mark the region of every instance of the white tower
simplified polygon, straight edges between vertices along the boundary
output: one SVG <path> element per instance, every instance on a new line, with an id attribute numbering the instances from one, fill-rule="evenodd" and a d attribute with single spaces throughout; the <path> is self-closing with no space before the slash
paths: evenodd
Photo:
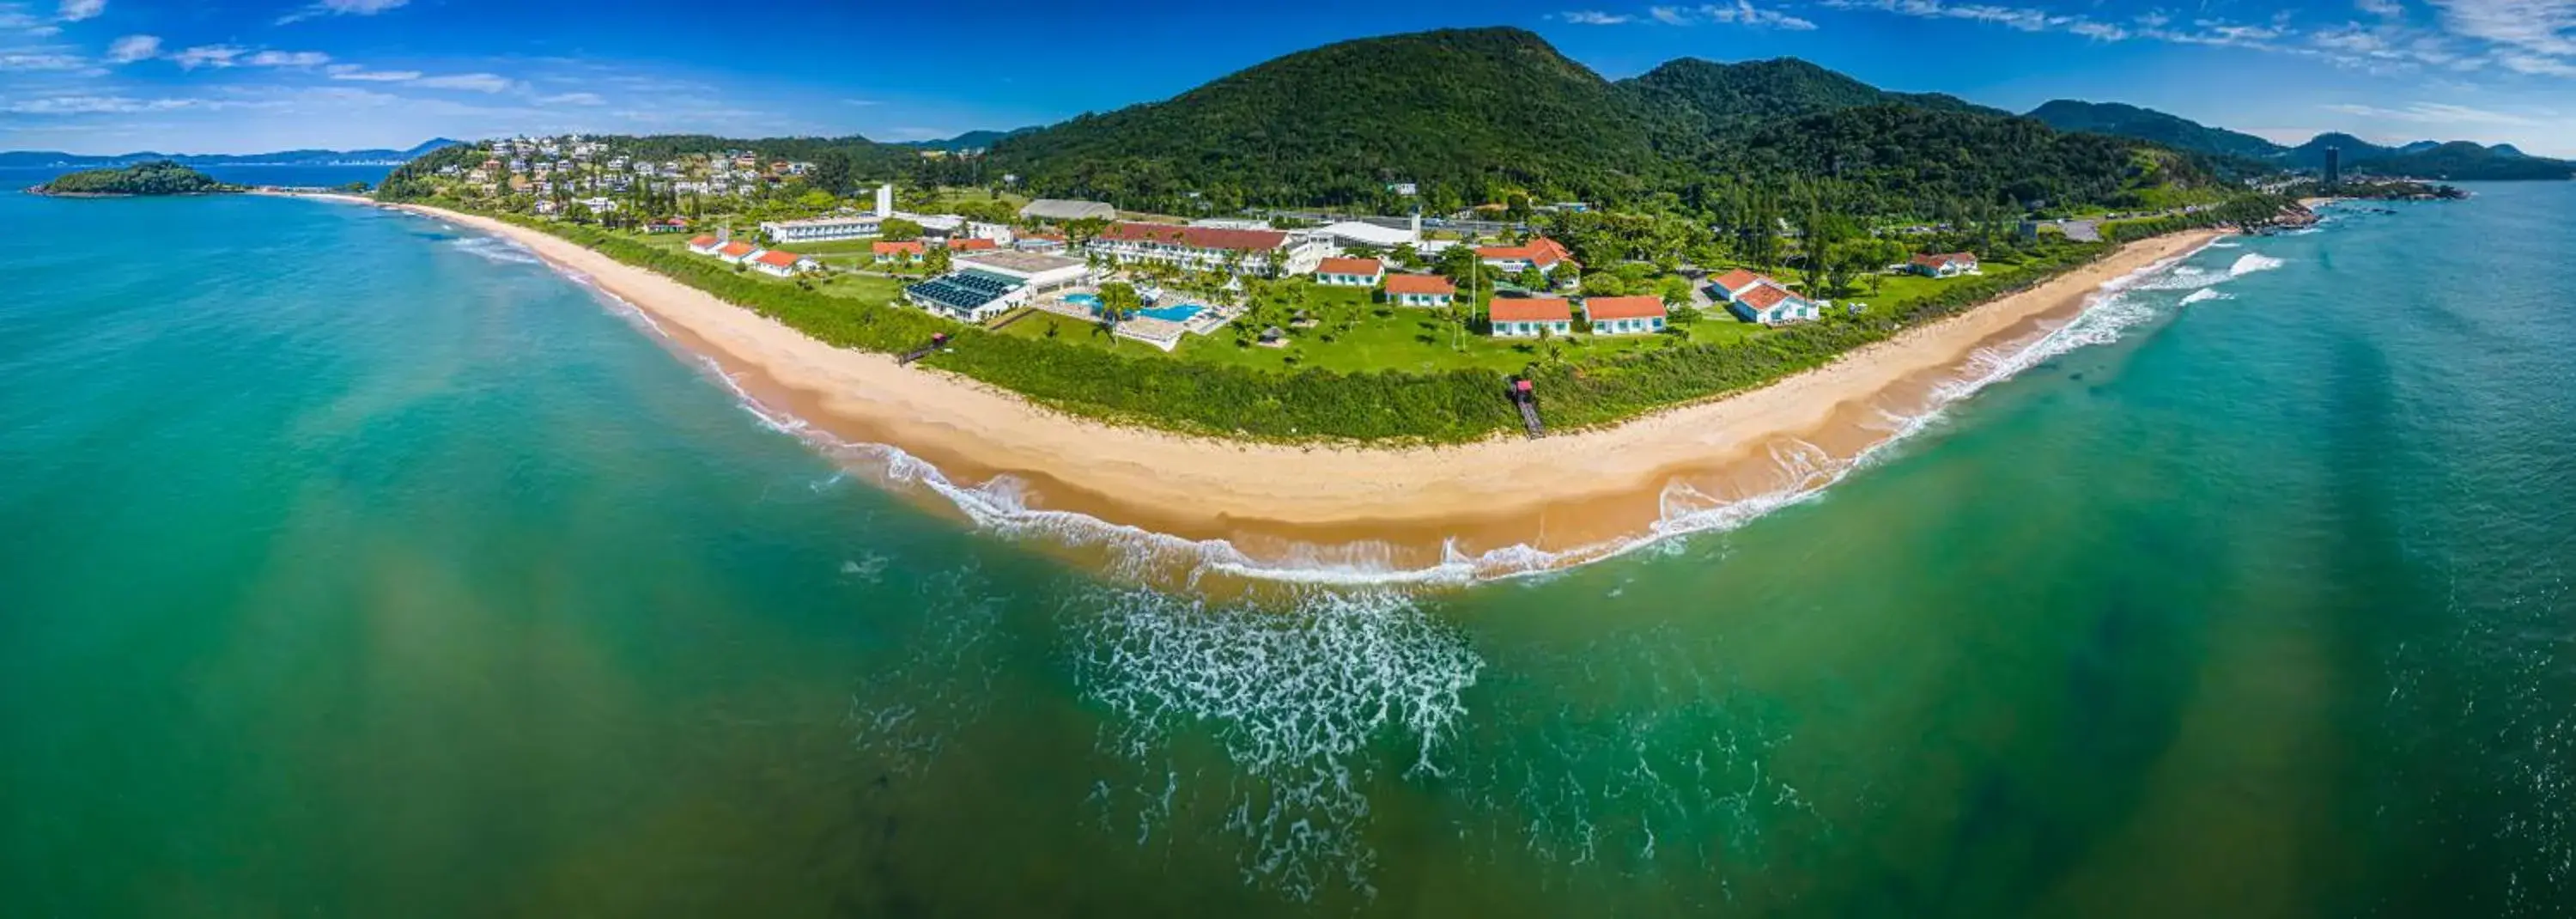
<path id="1" fill-rule="evenodd" d="M 876 190 L 874 215 L 880 219 L 890 217 L 893 212 L 893 189 L 891 183 L 884 183 Z"/>

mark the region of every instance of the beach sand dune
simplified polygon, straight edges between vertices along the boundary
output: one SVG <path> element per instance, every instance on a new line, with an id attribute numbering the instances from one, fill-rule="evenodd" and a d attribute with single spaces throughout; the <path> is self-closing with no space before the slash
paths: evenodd
<path id="1" fill-rule="evenodd" d="M 1706 508 L 1797 489 L 1897 434 L 1893 421 L 1937 407 L 1941 388 L 1977 371 L 1978 353 L 2036 339 L 2080 314 L 2088 295 L 2115 278 L 2198 249 L 2221 234 L 2201 230 L 2137 242 L 2092 265 L 1763 388 L 1672 409 L 1613 427 L 1530 440 L 1515 436 L 1456 446 L 1399 449 L 1247 443 L 1178 435 L 1075 418 L 952 373 L 897 366 L 889 356 L 838 349 L 688 286 L 549 235 L 486 218 L 425 207 L 408 209 L 511 239 L 644 311 L 682 346 L 711 357 L 752 396 L 848 441 L 891 445 L 939 467 L 952 482 L 970 485 L 1009 475 L 1026 503 L 1191 540 L 1223 539 L 1253 556 L 1300 557 L 1320 546 L 1369 545 L 1375 565 L 1409 567 L 1520 545 L 1552 566 L 1603 554 L 1650 531 L 1673 513 L 1677 493 Z"/>

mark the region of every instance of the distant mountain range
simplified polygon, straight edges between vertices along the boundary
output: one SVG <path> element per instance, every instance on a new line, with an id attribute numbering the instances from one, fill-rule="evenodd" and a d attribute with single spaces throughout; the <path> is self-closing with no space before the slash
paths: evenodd
<path id="1" fill-rule="evenodd" d="M 2374 144 L 2344 133 L 2324 133 L 2296 147 L 2283 146 L 2253 135 L 2206 126 L 2174 115 L 2118 103 L 2098 103 L 2060 99 L 2042 105 L 2027 115 L 2061 130 L 2089 132 L 2147 140 L 2181 150 L 2254 161 L 2281 168 L 2322 169 L 2326 147 L 2339 148 L 2343 169 L 2350 174 L 2458 180 L 2561 180 L 2576 178 L 2576 163 L 2532 156 L 2507 143 L 2484 146 L 2472 142 L 2423 140 L 2392 147 Z"/>
<path id="2" fill-rule="evenodd" d="M 229 165 L 290 165 L 399 164 L 444 147 L 460 145 L 456 140 L 437 138 L 406 150 L 380 149 L 339 151 L 309 149 L 250 154 L 172 154 L 147 151 L 113 155 L 85 155 L 54 151 L 0 151 L 0 167 L 36 168 L 49 167 L 96 168 L 166 160 L 189 166 Z"/>
<path id="3" fill-rule="evenodd" d="M 998 140 L 1039 129 L 1035 127 L 1024 127 L 1008 131 L 978 130 L 965 132 L 951 138 L 902 142 L 890 145 L 925 150 L 938 150 L 955 152 L 988 149 Z"/>

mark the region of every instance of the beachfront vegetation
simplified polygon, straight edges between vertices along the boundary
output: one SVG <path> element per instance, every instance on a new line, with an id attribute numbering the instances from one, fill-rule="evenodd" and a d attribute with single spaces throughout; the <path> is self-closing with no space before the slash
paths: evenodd
<path id="1" fill-rule="evenodd" d="M 240 191 L 241 187 L 221 182 L 203 173 L 170 160 L 158 160 L 124 167 L 73 172 L 60 176 L 37 187 L 39 193 L 62 195 L 138 196 L 196 194 Z"/>

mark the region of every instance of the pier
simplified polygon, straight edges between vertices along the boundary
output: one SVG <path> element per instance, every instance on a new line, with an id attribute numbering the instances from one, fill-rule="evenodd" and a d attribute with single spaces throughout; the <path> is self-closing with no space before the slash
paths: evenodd
<path id="1" fill-rule="evenodd" d="M 948 333 L 934 333 L 930 342 L 924 346 L 898 356 L 898 366 L 906 366 L 944 348 L 950 340 Z"/>
<path id="2" fill-rule="evenodd" d="M 1545 435 L 1544 425 L 1535 404 L 1534 383 L 1529 379 L 1516 377 L 1511 379 L 1507 388 L 1507 395 L 1517 407 L 1522 418 L 1528 437 L 1535 439 Z"/>

